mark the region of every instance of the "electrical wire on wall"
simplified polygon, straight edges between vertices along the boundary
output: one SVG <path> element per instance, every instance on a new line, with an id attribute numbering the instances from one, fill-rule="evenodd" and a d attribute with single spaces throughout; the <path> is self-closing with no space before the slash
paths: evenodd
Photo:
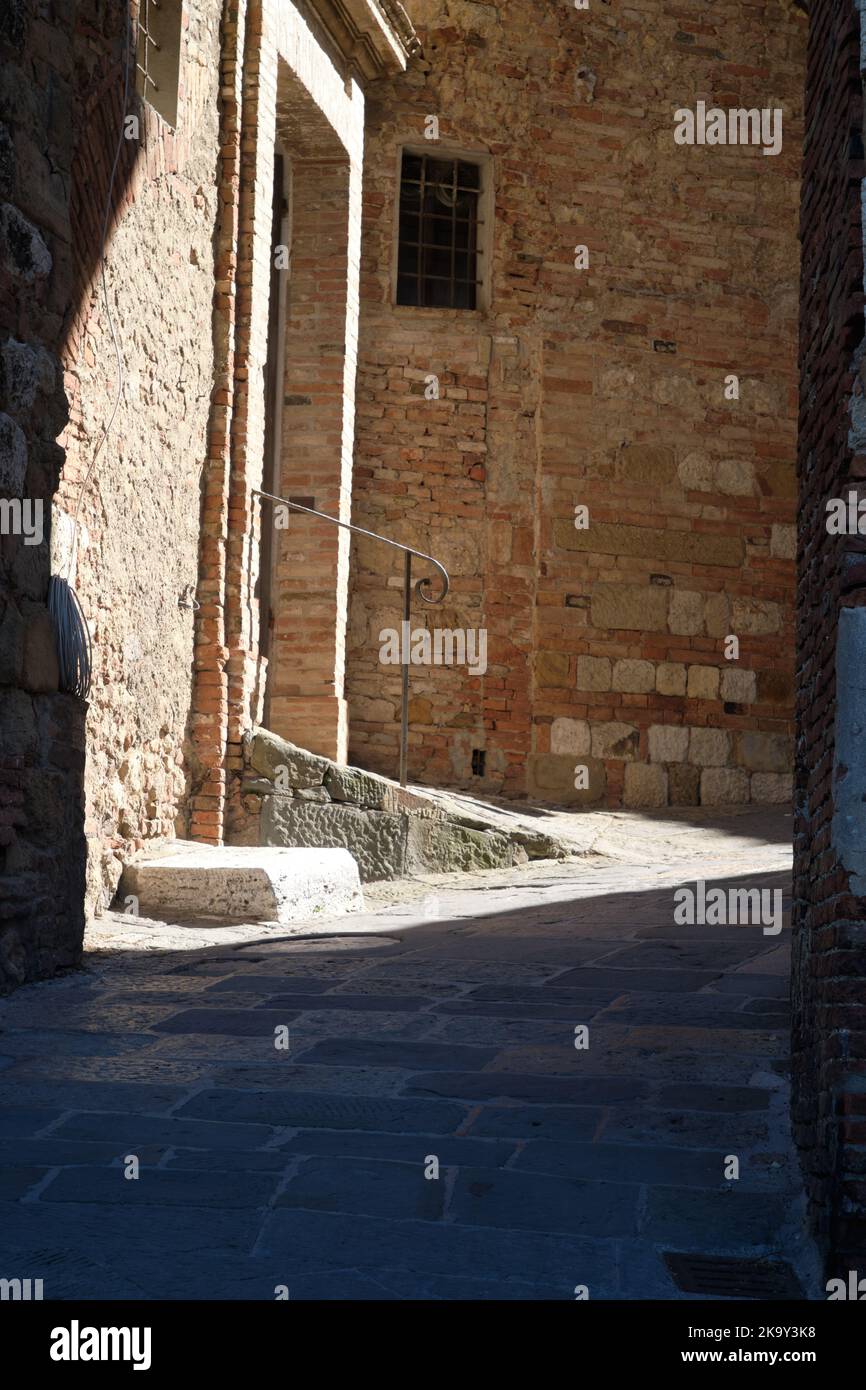
<path id="1" fill-rule="evenodd" d="M 109 437 L 124 392 L 124 378 L 120 344 L 111 311 L 106 280 L 105 249 L 113 202 L 113 191 L 122 148 L 129 93 L 130 58 L 130 17 L 125 13 L 123 61 L 124 65 L 124 86 L 120 123 L 103 216 L 100 251 L 100 272 L 104 306 L 114 348 L 116 365 L 115 396 L 109 418 L 102 424 L 102 432 L 81 485 L 73 522 L 73 530 L 65 577 L 52 574 L 48 589 L 48 609 L 55 627 L 60 689 L 86 700 L 90 692 L 92 673 L 92 644 L 89 628 L 77 596 L 69 581 L 77 556 L 80 510 L 99 456 Z"/>

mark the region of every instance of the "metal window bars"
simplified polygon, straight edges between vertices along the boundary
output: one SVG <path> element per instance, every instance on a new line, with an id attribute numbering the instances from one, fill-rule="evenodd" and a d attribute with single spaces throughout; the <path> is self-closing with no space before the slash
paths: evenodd
<path id="1" fill-rule="evenodd" d="M 478 287 L 483 283 L 478 274 L 478 259 L 483 252 L 478 245 L 478 230 L 483 224 L 478 212 L 481 193 L 481 166 L 458 158 L 435 157 L 403 151 L 400 182 L 397 302 L 422 307 L 476 308 Z"/>
<path id="2" fill-rule="evenodd" d="M 410 623 L 412 582 L 411 573 L 413 555 L 434 566 L 443 585 L 441 594 L 432 596 L 424 592 L 434 581 L 433 577 L 421 578 L 415 582 L 415 593 L 427 605 L 437 605 L 443 602 L 449 591 L 450 581 L 444 566 L 432 556 L 361 527 L 350 524 L 328 514 L 258 489 L 252 489 L 252 495 L 297 511 L 323 519 L 345 530 L 374 539 L 403 552 L 404 556 L 403 600 L 403 624 Z M 400 746 L 399 759 L 399 781 L 401 788 L 406 786 L 408 736 L 408 716 L 409 670 L 407 644 L 403 637 L 406 628 L 401 626 L 401 663 L 402 669 Z"/>
<path id="3" fill-rule="evenodd" d="M 136 58 L 136 68 L 142 77 L 142 96 L 147 99 L 149 86 L 155 92 L 160 89 L 150 74 L 150 49 L 160 52 L 160 47 L 150 30 L 150 11 L 152 6 L 155 11 L 159 9 L 158 0 L 140 0 L 137 25 L 138 29 L 138 38 Z"/>

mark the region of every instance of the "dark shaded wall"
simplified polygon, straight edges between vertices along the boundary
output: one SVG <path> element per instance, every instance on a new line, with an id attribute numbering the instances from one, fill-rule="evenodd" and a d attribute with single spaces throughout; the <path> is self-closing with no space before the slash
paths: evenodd
<path id="1" fill-rule="evenodd" d="M 0 502 L 28 498 L 43 502 L 42 543 L 27 544 L 24 534 L 0 535 L 0 991 L 76 964 L 80 960 L 83 929 L 84 845 L 82 800 L 85 704 L 58 691 L 58 671 L 53 632 L 45 604 L 49 577 L 50 509 L 64 456 L 56 441 L 67 419 L 60 355 L 72 284 L 69 213 L 74 107 L 73 34 L 74 6 L 66 0 L 41 5 L 32 0 L 6 0 L 0 8 Z"/>
<path id="2" fill-rule="evenodd" d="M 866 777 L 861 750 L 866 744 L 866 558 L 861 538 L 828 534 L 826 502 L 855 490 L 866 497 L 866 432 L 864 428 L 862 190 L 863 162 L 860 17 L 852 0 L 814 0 L 810 7 L 801 221 L 802 263 L 801 278 L 799 468 L 800 516 L 798 572 L 796 813 L 794 931 L 794 1127 L 805 1173 L 814 1231 L 832 1264 L 843 1270 L 862 1264 L 866 1239 L 866 884 L 859 859 L 866 848 Z"/>

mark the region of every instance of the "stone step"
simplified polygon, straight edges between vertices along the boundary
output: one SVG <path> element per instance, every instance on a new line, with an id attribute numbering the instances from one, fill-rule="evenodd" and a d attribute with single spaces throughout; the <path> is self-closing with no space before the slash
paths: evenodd
<path id="1" fill-rule="evenodd" d="M 501 809 L 479 799 L 417 787 L 407 789 L 380 775 L 339 764 L 299 747 L 260 727 L 250 732 L 244 739 L 246 774 L 241 793 L 247 823 L 233 827 L 235 843 L 275 846 L 343 846 L 357 861 L 363 883 L 427 872 L 442 873 L 503 868 L 535 858 L 565 858 L 573 847 L 534 825 L 532 815 L 521 816 L 513 807 Z"/>
<path id="2" fill-rule="evenodd" d="M 214 917 L 246 921 L 287 923 L 319 913 L 338 914 L 362 910 L 364 905 L 357 862 L 345 848 L 216 847 L 187 842 L 178 842 L 125 868 L 120 887 L 121 896 L 135 895 L 141 915 L 161 919 Z"/>

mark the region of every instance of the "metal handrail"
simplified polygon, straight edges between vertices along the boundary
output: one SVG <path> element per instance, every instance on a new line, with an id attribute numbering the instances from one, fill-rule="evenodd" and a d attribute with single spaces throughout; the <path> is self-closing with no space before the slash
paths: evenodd
<path id="1" fill-rule="evenodd" d="M 439 573 L 443 584 L 442 594 L 430 597 L 423 588 L 432 584 L 432 578 L 423 578 L 416 581 L 415 591 L 421 600 L 430 605 L 442 604 L 449 591 L 450 581 L 447 572 L 442 564 L 431 555 L 317 510 L 258 489 L 252 489 L 252 495 L 328 521 L 342 529 L 377 540 L 404 552 L 403 620 L 407 625 L 410 621 L 411 599 L 411 567 L 413 555 L 432 564 Z M 401 727 L 399 773 L 400 786 L 405 788 L 407 766 L 409 669 L 407 643 L 402 639 L 405 629 L 401 628 L 402 687 L 401 694 Z"/>

